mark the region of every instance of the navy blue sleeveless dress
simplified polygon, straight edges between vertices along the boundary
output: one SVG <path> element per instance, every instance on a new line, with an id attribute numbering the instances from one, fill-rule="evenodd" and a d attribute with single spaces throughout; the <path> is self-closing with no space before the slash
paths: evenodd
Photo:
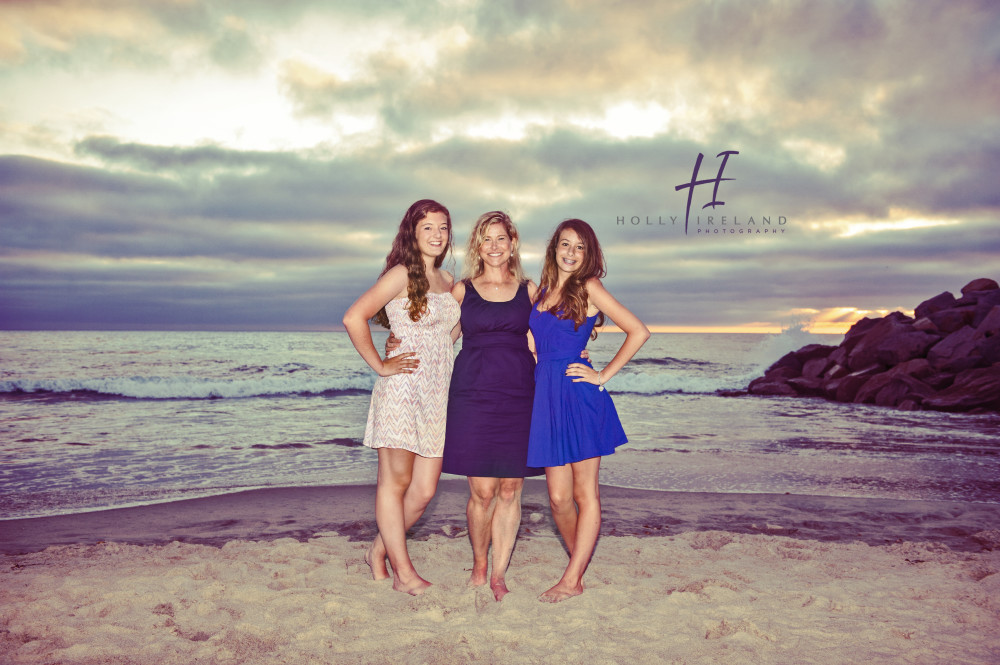
<path id="1" fill-rule="evenodd" d="M 526 285 L 521 285 L 511 301 L 491 302 L 482 298 L 470 281 L 466 280 L 466 292 L 461 306 L 462 348 L 455 360 L 449 391 L 442 472 L 475 477 L 518 478 L 543 474 L 543 469 L 527 467 L 526 461 L 533 400 L 535 360 L 527 345 L 528 320 L 532 307 Z"/>
<path id="2" fill-rule="evenodd" d="M 538 360 L 535 372 L 535 393 L 529 442 L 528 463 L 533 466 L 552 467 L 612 454 L 617 446 L 628 442 L 610 395 L 596 385 L 585 382 L 573 382 L 573 378 L 565 375 L 567 365 L 577 362 L 591 364 L 580 358 L 596 322 L 596 316 L 588 317 L 577 330 L 573 320 L 557 318 L 553 313 L 532 308 L 530 316 L 530 327 L 535 343 Z"/>

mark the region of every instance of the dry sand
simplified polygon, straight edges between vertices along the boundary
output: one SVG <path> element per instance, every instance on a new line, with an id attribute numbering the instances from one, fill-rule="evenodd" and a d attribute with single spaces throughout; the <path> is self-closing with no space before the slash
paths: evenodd
<path id="1" fill-rule="evenodd" d="M 372 530 L 372 487 L 272 489 L 161 505 L 60 517 L 0 522 L 0 663 L 147 663 L 159 665 L 202 663 L 629 663 L 842 663 L 1000 664 L 1000 506 L 988 504 L 646 492 L 604 488 L 605 525 L 582 595 L 552 606 L 536 598 L 557 579 L 567 559 L 547 514 L 543 482 L 528 481 L 522 530 L 507 579 L 512 592 L 498 604 L 487 589 L 465 587 L 471 555 L 464 527 L 464 481 L 448 480 L 414 533 L 410 550 L 419 572 L 436 584 L 422 597 L 409 597 L 370 579 L 362 557 Z"/>

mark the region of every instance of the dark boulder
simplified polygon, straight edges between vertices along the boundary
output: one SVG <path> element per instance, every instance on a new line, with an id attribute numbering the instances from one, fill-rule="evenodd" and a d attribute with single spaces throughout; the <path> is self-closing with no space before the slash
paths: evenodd
<path id="1" fill-rule="evenodd" d="M 836 365 L 842 365 L 846 367 L 849 350 L 842 345 L 834 350 L 828 357 L 831 362 Z"/>
<path id="2" fill-rule="evenodd" d="M 871 365 L 878 362 L 878 353 L 884 342 L 887 348 L 894 343 L 893 339 L 914 331 L 911 320 L 900 312 L 893 312 L 878 321 L 866 331 L 854 345 L 848 356 L 848 367 L 852 370 L 857 370 Z M 928 333 L 918 333 L 923 335 Z"/>
<path id="3" fill-rule="evenodd" d="M 799 396 L 822 396 L 824 392 L 824 383 L 820 378 L 802 376 L 802 377 L 793 378 L 788 380 L 787 384 L 793 388 Z"/>
<path id="4" fill-rule="evenodd" d="M 883 372 L 870 377 L 862 384 L 852 400 L 854 403 L 871 404 L 875 402 L 875 397 L 880 390 L 893 380 L 893 375 Z"/>
<path id="5" fill-rule="evenodd" d="M 749 385 L 747 390 L 750 394 L 766 396 L 798 396 L 797 391 L 785 379 L 773 379 L 766 376 L 754 380 Z"/>
<path id="6" fill-rule="evenodd" d="M 917 320 L 926 317 L 935 312 L 950 308 L 954 305 L 956 299 L 951 293 L 946 291 L 919 304 L 914 311 L 914 315 Z"/>
<path id="7" fill-rule="evenodd" d="M 879 365 L 873 365 L 854 372 L 838 380 L 836 391 L 836 400 L 842 402 L 853 402 L 857 394 L 862 387 L 869 380 L 874 376 L 882 372 L 884 368 Z"/>
<path id="8" fill-rule="evenodd" d="M 975 367 L 981 361 L 981 357 L 976 351 L 975 330 L 968 325 L 960 330 L 948 336 L 933 346 L 927 354 L 927 358 L 932 368 L 936 370 L 952 372 L 958 372 Z"/>
<path id="9" fill-rule="evenodd" d="M 925 400 L 924 405 L 933 409 L 948 411 L 988 410 L 993 411 L 1000 411 L 1000 366 L 994 365 L 990 367 L 967 370 L 958 375 L 950 387 Z"/>
<path id="10" fill-rule="evenodd" d="M 1000 306 L 993 306 L 982 320 L 976 327 L 975 325 L 977 338 L 985 338 L 1000 335 Z"/>
<path id="11" fill-rule="evenodd" d="M 929 349 L 942 339 L 939 335 L 914 330 L 910 332 L 905 332 L 888 336 L 879 343 L 875 351 L 875 361 L 886 366 L 892 366 L 925 356 Z"/>
<path id="12" fill-rule="evenodd" d="M 807 361 L 803 364 L 801 377 L 812 378 L 817 378 L 822 376 L 832 364 L 827 357 L 818 357 Z"/>
<path id="13" fill-rule="evenodd" d="M 878 323 L 882 319 L 870 319 L 866 317 L 854 323 L 845 334 L 844 339 L 839 346 L 848 353 L 853 349 L 855 345 L 861 341 L 868 330 Z"/>
<path id="14" fill-rule="evenodd" d="M 907 375 L 894 376 L 888 384 L 879 391 L 875 398 L 875 404 L 879 406 L 897 407 L 904 402 L 910 402 L 916 405 L 922 404 L 923 400 L 934 393 L 934 389 L 919 380 Z"/>
<path id="15" fill-rule="evenodd" d="M 971 292 L 991 291 L 1000 289 L 1000 285 L 995 280 L 988 278 L 978 278 L 973 280 L 961 289 L 961 292 L 964 296 Z"/>
<path id="16" fill-rule="evenodd" d="M 827 358 L 838 347 L 831 345 L 815 344 L 811 344 L 803 347 L 793 353 L 800 363 L 804 364 L 812 360 L 819 358 Z"/>
<path id="17" fill-rule="evenodd" d="M 973 327 L 979 327 L 984 319 L 988 317 L 990 313 L 995 307 L 1000 306 L 1000 290 L 982 294 L 977 299 L 975 307 L 976 312 L 972 323 Z"/>
<path id="18" fill-rule="evenodd" d="M 892 368 L 889 372 L 895 374 L 906 374 L 919 379 L 923 379 L 931 375 L 933 371 L 927 358 L 915 358 L 898 365 Z"/>
<path id="19" fill-rule="evenodd" d="M 932 313 L 928 317 L 938 331 L 946 334 L 955 332 L 966 326 L 971 326 L 976 317 L 976 310 L 974 306 L 964 306 L 951 308 Z"/>
<path id="20" fill-rule="evenodd" d="M 975 351 L 981 358 L 980 364 L 985 366 L 1000 363 L 1000 335 L 994 335 L 994 336 L 983 338 L 976 342 Z"/>
<path id="21" fill-rule="evenodd" d="M 802 363 L 797 357 L 795 352 L 789 352 L 780 358 L 767 369 L 765 374 L 769 374 L 780 369 L 789 369 L 795 372 L 797 376 L 800 371 L 801 373 Z"/>
<path id="22" fill-rule="evenodd" d="M 867 403 L 882 406 L 897 406 L 908 399 L 916 404 L 922 403 L 924 399 L 935 393 L 934 389 L 913 376 L 902 373 L 887 373 L 875 376 L 864 385 L 855 398 L 855 403 Z"/>

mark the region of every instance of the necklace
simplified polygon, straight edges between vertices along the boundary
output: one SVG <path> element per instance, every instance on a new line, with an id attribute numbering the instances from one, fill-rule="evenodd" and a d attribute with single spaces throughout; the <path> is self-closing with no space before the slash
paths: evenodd
<path id="1" fill-rule="evenodd" d="M 506 284 L 506 280 L 496 283 L 485 282 L 484 285 L 485 286 L 493 285 L 494 291 L 499 291 L 501 287 L 505 285 Z"/>

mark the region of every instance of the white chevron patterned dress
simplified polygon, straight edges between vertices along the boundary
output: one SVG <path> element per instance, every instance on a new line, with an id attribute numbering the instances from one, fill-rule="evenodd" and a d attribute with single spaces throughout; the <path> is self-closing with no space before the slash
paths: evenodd
<path id="1" fill-rule="evenodd" d="M 373 389 L 363 444 L 372 448 L 384 447 L 405 449 L 424 457 L 441 457 L 443 453 L 449 384 L 454 361 L 454 351 L 450 334 L 460 317 L 460 306 L 450 293 L 428 293 L 428 309 L 416 323 L 409 318 L 407 298 L 391 300 L 385 307 L 393 333 L 403 341 L 392 355 L 414 350 L 421 362 L 414 373 L 377 378 Z"/>

